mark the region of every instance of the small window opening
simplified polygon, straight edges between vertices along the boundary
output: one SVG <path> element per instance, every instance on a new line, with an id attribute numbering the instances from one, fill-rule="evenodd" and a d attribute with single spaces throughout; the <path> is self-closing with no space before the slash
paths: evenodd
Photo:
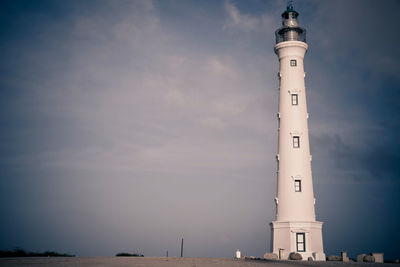
<path id="1" fill-rule="evenodd" d="M 292 105 L 298 105 L 298 94 L 293 94 L 292 93 L 291 98 Z"/>
<path id="2" fill-rule="evenodd" d="M 301 180 L 295 180 L 295 192 L 301 192 Z"/>
<path id="3" fill-rule="evenodd" d="M 300 137 L 298 136 L 293 136 L 293 148 L 300 148 Z"/>
<path id="4" fill-rule="evenodd" d="M 293 66 L 297 66 L 297 61 L 295 59 L 291 59 L 293 60 L 290 60 L 290 66 L 295 67 Z"/>

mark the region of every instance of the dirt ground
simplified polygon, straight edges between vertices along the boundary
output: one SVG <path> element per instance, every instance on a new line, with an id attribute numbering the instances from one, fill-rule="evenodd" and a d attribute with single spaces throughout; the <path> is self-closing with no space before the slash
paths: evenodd
<path id="1" fill-rule="evenodd" d="M 358 263 L 327 262 L 279 261 L 253 260 L 242 260 L 222 258 L 188 258 L 142 257 L 74 257 L 70 258 L 60 257 L 50 257 L 46 258 L 6 258 L 0 259 L 0 266 L 50 266 L 78 266 L 132 266 L 171 267 L 175 266 L 182 267 L 209 267 L 213 266 L 222 267 L 267 267 L 271 266 L 282 267 L 305 266 L 319 266 L 332 267 L 361 266 L 366 267 L 385 266 L 395 266 L 400 267 L 400 264 Z"/>

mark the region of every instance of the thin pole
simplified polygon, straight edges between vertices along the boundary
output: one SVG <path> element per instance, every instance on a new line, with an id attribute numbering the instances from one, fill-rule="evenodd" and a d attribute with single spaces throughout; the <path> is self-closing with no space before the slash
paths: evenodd
<path id="1" fill-rule="evenodd" d="M 182 237 L 181 246 L 181 257 L 183 257 L 183 239 Z"/>

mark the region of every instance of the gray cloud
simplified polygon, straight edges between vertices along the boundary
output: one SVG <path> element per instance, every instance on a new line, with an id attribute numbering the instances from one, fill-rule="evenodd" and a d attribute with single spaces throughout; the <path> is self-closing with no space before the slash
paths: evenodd
<path id="1" fill-rule="evenodd" d="M 312 136 L 313 144 L 315 154 L 327 161 L 331 161 L 332 168 L 340 169 L 340 173 L 348 173 L 343 177 L 338 177 L 344 179 L 367 180 L 398 180 L 397 173 L 400 171 L 397 162 L 398 156 L 389 145 L 377 143 L 358 147 L 355 145 L 346 144 L 339 135 L 331 136 L 325 134 L 321 136 Z"/>

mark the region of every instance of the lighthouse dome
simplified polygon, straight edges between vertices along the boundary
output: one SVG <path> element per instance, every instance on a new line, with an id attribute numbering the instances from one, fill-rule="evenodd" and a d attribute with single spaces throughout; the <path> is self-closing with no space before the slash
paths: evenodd
<path id="1" fill-rule="evenodd" d="M 297 19 L 299 14 L 298 12 L 294 10 L 292 4 L 288 4 L 287 8 L 282 14 L 282 27 L 278 29 L 275 33 L 276 37 L 276 42 L 277 44 L 281 42 L 290 41 L 297 41 L 306 42 L 306 30 L 303 28 L 299 27 L 299 24 Z"/>

